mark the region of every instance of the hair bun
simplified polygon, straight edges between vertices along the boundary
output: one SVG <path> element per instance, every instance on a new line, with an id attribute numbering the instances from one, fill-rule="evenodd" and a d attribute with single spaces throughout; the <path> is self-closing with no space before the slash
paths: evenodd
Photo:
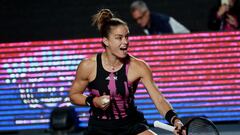
<path id="1" fill-rule="evenodd" d="M 100 30 L 103 24 L 108 21 L 115 16 L 114 15 L 109 9 L 101 9 L 98 13 L 94 15 L 92 19 L 93 21 L 93 25 L 97 25 L 97 28 Z"/>

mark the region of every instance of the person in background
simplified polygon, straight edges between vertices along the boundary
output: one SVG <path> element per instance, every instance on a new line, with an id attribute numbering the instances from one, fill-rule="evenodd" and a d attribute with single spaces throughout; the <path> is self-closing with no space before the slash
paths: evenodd
<path id="1" fill-rule="evenodd" d="M 208 24 L 208 28 L 211 30 L 217 31 L 221 31 L 238 30 L 240 27 L 239 25 L 240 21 L 240 7 L 237 7 L 237 0 L 219 0 L 219 6 L 212 8 L 210 12 Z"/>
<path id="2" fill-rule="evenodd" d="M 120 19 L 115 17 L 109 9 L 103 9 L 93 16 L 93 22 L 98 28 L 102 37 L 102 46 L 104 47 L 104 51 L 81 61 L 76 72 L 76 77 L 71 86 L 69 95 L 72 103 L 78 105 L 84 106 L 88 105 L 90 108 L 90 116 L 88 124 L 88 129 L 86 134 L 91 135 L 156 135 L 153 131 L 148 128 L 146 120 L 141 112 L 137 110 L 134 101 L 134 95 L 140 80 L 143 83 L 155 105 L 158 110 L 171 124 L 175 126 L 175 135 L 185 134 L 185 130 L 182 130 L 183 125 L 181 121 L 177 116 L 169 102 L 164 97 L 158 89 L 156 84 L 154 82 L 150 68 L 147 63 L 129 54 L 128 55 L 129 39 L 129 29 L 127 23 Z M 90 94 L 85 96 L 84 92 L 87 87 Z"/>
<path id="3" fill-rule="evenodd" d="M 158 13 L 154 12 L 151 12 L 148 7 L 144 1 L 138 0 L 140 1 L 135 1 L 131 4 L 130 8 L 130 12 L 132 17 L 143 30 L 145 34 L 149 35 L 158 34 L 162 34 L 181 33 L 190 33 L 190 31 L 184 26 L 173 18 L 173 17 Z"/>

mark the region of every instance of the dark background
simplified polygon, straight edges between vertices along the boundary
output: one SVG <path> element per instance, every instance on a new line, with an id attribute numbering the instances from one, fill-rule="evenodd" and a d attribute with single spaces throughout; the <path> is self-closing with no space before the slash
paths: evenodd
<path id="1" fill-rule="evenodd" d="M 79 38 L 100 37 L 95 27 L 91 26 L 91 16 L 97 12 L 100 8 L 109 8 L 119 17 L 128 22 L 131 33 L 131 35 L 143 35 L 142 31 L 132 19 L 130 15 L 129 8 L 132 0 L 0 0 L 0 42 L 14 42 L 27 41 L 73 39 Z M 218 0 L 145 0 L 151 10 L 169 15 L 173 17 L 184 25 L 193 32 L 202 32 L 209 31 L 207 27 L 208 11 L 216 4 Z"/>

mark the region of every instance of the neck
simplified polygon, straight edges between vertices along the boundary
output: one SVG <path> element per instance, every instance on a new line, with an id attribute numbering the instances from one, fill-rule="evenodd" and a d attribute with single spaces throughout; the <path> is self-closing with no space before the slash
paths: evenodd
<path id="1" fill-rule="evenodd" d="M 107 53 L 103 53 L 103 59 L 104 63 L 108 69 L 110 69 L 112 71 L 116 71 L 117 70 L 122 66 L 123 62 L 118 58 L 117 57 Z"/>

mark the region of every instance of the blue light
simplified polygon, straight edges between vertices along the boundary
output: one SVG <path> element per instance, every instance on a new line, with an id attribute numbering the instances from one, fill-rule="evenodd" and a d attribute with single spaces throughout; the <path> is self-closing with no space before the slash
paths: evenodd
<path id="1" fill-rule="evenodd" d="M 16 124 L 12 121 L 0 121 L 0 125 L 13 125 Z"/>
<path id="2" fill-rule="evenodd" d="M 0 106 L 0 110 L 12 110 L 21 109 L 25 109 L 29 108 L 29 105 L 13 105 L 9 106 L 5 105 L 6 106 Z"/>
<path id="3" fill-rule="evenodd" d="M 7 126 L 0 127 L 0 130 L 4 131 L 15 130 L 13 131 L 17 130 L 21 130 L 32 129 L 48 129 L 49 127 L 49 125 L 47 124 L 41 124 L 43 125 L 40 124 L 36 125 L 26 125 L 28 126 L 24 125 L 18 126 L 20 125 L 14 126 L 9 126 L 5 127 Z"/>

